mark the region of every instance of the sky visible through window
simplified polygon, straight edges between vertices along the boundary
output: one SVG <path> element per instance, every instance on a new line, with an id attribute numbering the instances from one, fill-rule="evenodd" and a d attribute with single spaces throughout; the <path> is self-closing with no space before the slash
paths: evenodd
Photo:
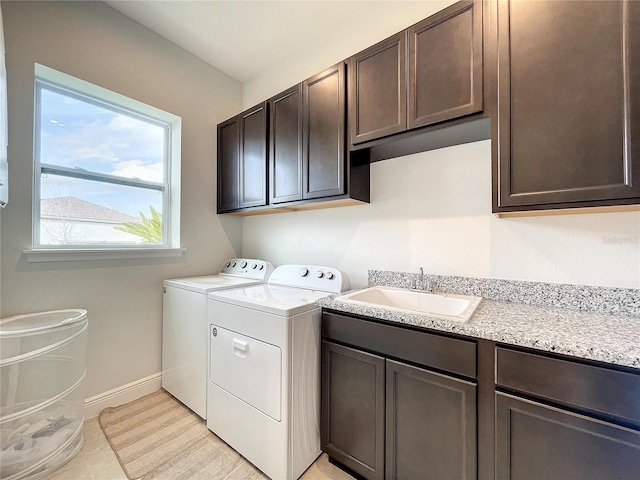
<path id="1" fill-rule="evenodd" d="M 41 91 L 40 146 L 40 162 L 73 169 L 79 169 L 131 179 L 162 183 L 165 179 L 164 162 L 167 131 L 165 127 L 130 116 L 104 107 L 53 91 L 43 87 Z M 136 217 L 142 212 L 148 216 L 149 206 L 153 206 L 158 212 L 162 212 L 162 192 L 99 182 L 82 180 L 51 174 L 43 174 L 41 181 L 41 198 L 74 197 Z"/>

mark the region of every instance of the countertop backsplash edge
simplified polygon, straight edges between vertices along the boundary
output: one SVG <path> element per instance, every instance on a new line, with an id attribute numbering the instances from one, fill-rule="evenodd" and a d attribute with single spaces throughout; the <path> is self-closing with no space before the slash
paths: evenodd
<path id="1" fill-rule="evenodd" d="M 524 281 L 428 274 L 424 274 L 424 282 L 430 282 L 436 292 L 479 296 L 489 300 L 535 306 L 558 308 L 611 315 L 640 316 L 640 289 L 592 286 Z M 377 270 L 368 270 L 368 286 L 376 286 L 407 287 L 413 279 L 417 281 L 418 273 Z"/>

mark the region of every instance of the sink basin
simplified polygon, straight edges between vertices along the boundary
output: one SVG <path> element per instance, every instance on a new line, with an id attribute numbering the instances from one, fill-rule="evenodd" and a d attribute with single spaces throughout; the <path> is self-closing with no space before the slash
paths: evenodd
<path id="1" fill-rule="evenodd" d="M 360 305 L 384 308 L 399 311 L 430 316 L 438 316 L 460 321 L 468 321 L 481 301 L 482 297 L 453 294 L 433 293 L 391 287 L 375 286 L 343 295 L 335 298 L 336 301 Z"/>

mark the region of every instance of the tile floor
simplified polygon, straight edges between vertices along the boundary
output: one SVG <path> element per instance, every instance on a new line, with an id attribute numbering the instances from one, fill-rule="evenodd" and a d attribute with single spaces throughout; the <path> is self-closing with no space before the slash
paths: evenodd
<path id="1" fill-rule="evenodd" d="M 51 475 L 45 480 L 128 480 L 99 425 L 97 416 L 85 421 L 83 432 L 85 442 L 82 451 L 72 460 Z M 310 468 L 303 475 L 299 480 L 354 480 L 352 477 L 328 462 L 326 454 L 322 454 Z"/>

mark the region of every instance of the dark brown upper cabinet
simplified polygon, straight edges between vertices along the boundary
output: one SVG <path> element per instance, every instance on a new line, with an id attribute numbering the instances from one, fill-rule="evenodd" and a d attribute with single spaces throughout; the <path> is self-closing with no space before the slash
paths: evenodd
<path id="1" fill-rule="evenodd" d="M 267 199 L 267 153 L 266 149 L 267 121 L 267 104 L 264 102 L 218 125 L 218 213 L 223 213 L 242 208 L 266 205 Z"/>
<path id="2" fill-rule="evenodd" d="M 407 125 L 406 108 L 406 30 L 363 51 L 349 59 L 349 111 L 351 143 L 355 144 L 404 131 Z"/>
<path id="3" fill-rule="evenodd" d="M 409 78 L 408 101 L 408 129 L 417 128 L 483 111 L 483 42 L 482 1 L 461 1 L 413 26 L 408 31 Z"/>
<path id="4" fill-rule="evenodd" d="M 239 207 L 242 208 L 266 205 L 267 199 L 267 104 L 264 102 L 240 115 L 241 124 L 240 163 L 239 175 L 240 181 L 240 198 Z"/>
<path id="5" fill-rule="evenodd" d="M 370 169 L 368 152 L 354 152 L 350 155 L 346 155 L 346 65 L 342 62 L 252 108 L 220 124 L 218 130 L 218 213 L 233 213 L 241 215 L 261 214 L 271 210 L 287 211 L 359 204 L 370 200 Z"/>
<path id="6" fill-rule="evenodd" d="M 239 207 L 239 186 L 240 126 L 239 116 L 236 116 L 218 125 L 217 130 L 217 212 L 220 213 L 231 211 Z"/>
<path id="7" fill-rule="evenodd" d="M 349 58 L 349 116 L 351 145 L 357 145 L 410 130 L 452 120 L 483 111 L 483 23 L 482 0 L 459 2 L 409 28 Z"/>
<path id="8" fill-rule="evenodd" d="M 303 199 L 311 199 L 345 194 L 346 153 L 345 130 L 345 63 L 340 63 L 303 82 L 303 195 Z"/>
<path id="9" fill-rule="evenodd" d="M 640 38 L 640 2 L 630 1 L 593 2 L 589 1 L 500 1 L 493 7 L 492 22 L 496 27 L 492 42 L 497 58 L 492 68 L 497 72 L 497 103 L 492 118 L 494 212 L 631 204 L 640 202 Z"/>
<path id="10" fill-rule="evenodd" d="M 303 179 L 303 157 L 302 153 L 303 117 L 303 103 L 302 84 L 298 84 L 269 100 L 270 121 L 269 164 L 269 189 L 270 203 L 274 204 L 302 200 Z"/>

